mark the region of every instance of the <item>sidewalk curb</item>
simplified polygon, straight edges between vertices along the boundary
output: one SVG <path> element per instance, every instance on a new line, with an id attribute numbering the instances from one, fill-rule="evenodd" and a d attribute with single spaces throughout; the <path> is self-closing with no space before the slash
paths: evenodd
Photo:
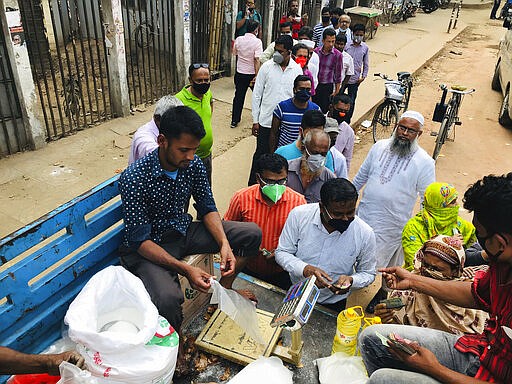
<path id="1" fill-rule="evenodd" d="M 416 68 L 412 73 L 413 78 L 426 66 L 428 66 L 431 62 L 435 60 L 441 55 L 442 51 L 446 48 L 448 44 L 452 42 L 460 35 L 470 27 L 469 24 L 462 29 L 458 30 L 458 32 L 449 40 L 434 54 L 427 60 Z M 362 114 L 360 118 L 353 123 L 350 124 L 353 128 L 356 133 L 363 121 L 368 120 L 372 120 L 376 109 L 384 100 L 383 96 L 375 105 Z M 360 145 L 364 143 L 360 143 Z"/>
<path id="2" fill-rule="evenodd" d="M 479 9 L 492 8 L 493 2 L 494 1 L 482 1 L 479 3 L 462 3 L 462 8 L 465 9 Z"/>

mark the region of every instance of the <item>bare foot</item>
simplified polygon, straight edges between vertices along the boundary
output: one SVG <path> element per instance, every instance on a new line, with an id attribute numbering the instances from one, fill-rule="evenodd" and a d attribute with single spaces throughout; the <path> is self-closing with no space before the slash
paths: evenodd
<path id="1" fill-rule="evenodd" d="M 243 297 L 256 303 L 258 303 L 258 300 L 253 292 L 249 290 L 245 289 L 242 289 L 238 290 L 233 290 L 242 296 Z"/>

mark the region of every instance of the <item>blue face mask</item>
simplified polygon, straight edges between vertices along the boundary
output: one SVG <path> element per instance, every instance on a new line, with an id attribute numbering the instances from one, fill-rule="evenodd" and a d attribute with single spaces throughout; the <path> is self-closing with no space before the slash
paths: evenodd
<path id="1" fill-rule="evenodd" d="M 309 100 L 310 100 L 311 96 L 311 91 L 310 91 L 303 89 L 298 91 L 297 91 L 294 96 L 296 100 L 300 101 L 301 102 L 305 102 Z"/>
<path id="2" fill-rule="evenodd" d="M 331 22 L 333 25 L 337 25 L 339 21 L 339 18 L 335 17 L 333 17 L 331 18 Z"/>

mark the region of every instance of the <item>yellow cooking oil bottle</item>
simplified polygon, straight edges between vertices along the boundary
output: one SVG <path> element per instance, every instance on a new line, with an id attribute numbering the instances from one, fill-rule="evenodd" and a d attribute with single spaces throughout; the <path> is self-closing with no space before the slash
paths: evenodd
<path id="1" fill-rule="evenodd" d="M 337 327 L 333 342 L 332 350 L 332 354 L 339 352 L 343 352 L 350 356 L 354 356 L 356 352 L 358 334 L 360 330 L 364 313 L 361 306 L 355 306 L 346 309 L 340 312 L 337 318 Z"/>

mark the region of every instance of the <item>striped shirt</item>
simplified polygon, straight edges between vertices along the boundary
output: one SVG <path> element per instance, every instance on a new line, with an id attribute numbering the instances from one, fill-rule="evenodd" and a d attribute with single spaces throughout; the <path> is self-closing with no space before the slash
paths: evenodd
<path id="1" fill-rule="evenodd" d="M 315 46 L 320 48 L 323 44 L 322 40 L 323 38 L 323 31 L 327 28 L 333 28 L 332 23 L 327 26 L 323 26 L 323 25 L 324 24 L 320 23 L 313 28 L 313 41 L 315 42 Z"/>
<path id="2" fill-rule="evenodd" d="M 341 52 L 334 47 L 329 53 L 325 53 L 322 48 L 316 48 L 315 51 L 318 55 L 320 60 L 319 64 L 318 83 L 321 84 L 330 84 L 334 83 L 336 84 L 341 83 L 341 76 L 343 69 L 343 56 Z"/>
<path id="3" fill-rule="evenodd" d="M 281 121 L 279 129 L 279 134 L 278 147 L 292 143 L 297 139 L 303 115 L 308 110 L 320 110 L 319 106 L 311 101 L 308 101 L 308 106 L 304 109 L 298 108 L 293 102 L 293 98 L 292 98 L 279 102 L 273 113 L 274 116 Z"/>
<path id="4" fill-rule="evenodd" d="M 510 335 L 512 331 L 512 300 L 510 300 L 511 282 L 507 282 L 512 267 L 505 263 L 490 263 L 489 271 L 485 272 L 477 272 L 472 287 L 472 294 L 478 306 L 489 313 L 490 317 L 487 323 L 483 334 L 475 335 L 464 335 L 457 340 L 455 347 L 458 351 L 465 353 L 472 353 L 479 356 L 481 365 L 474 378 L 489 382 L 512 383 L 512 341 Z"/>
<path id="5" fill-rule="evenodd" d="M 265 249 L 271 252 L 277 248 L 279 238 L 289 213 L 294 208 L 300 205 L 306 204 L 305 197 L 288 187 L 279 201 L 272 205 L 267 204 L 261 195 L 259 183 L 236 192 L 232 198 L 228 209 L 224 216 L 224 220 L 256 223 L 262 229 L 262 236 L 261 249 Z M 267 260 L 261 253 L 255 258 L 251 258 L 247 268 L 253 272 L 264 276 L 268 276 L 283 271 L 273 259 Z"/>

